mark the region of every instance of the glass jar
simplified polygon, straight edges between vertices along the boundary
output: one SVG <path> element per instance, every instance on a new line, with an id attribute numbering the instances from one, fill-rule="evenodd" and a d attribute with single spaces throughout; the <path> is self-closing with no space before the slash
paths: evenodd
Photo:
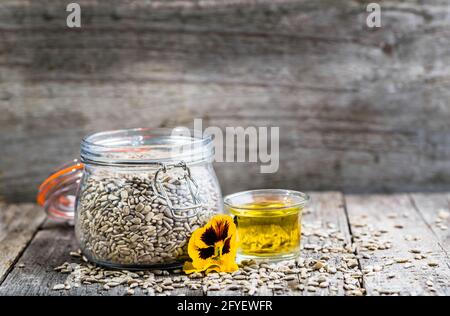
<path id="1" fill-rule="evenodd" d="M 48 191 L 41 199 L 48 213 L 53 217 L 66 219 L 71 217 L 69 212 L 63 210 L 61 200 L 76 209 L 74 219 L 76 235 L 83 253 L 91 262 L 114 268 L 140 269 L 145 268 L 169 268 L 178 266 L 187 259 L 187 243 L 192 232 L 206 223 L 214 214 L 223 212 L 220 188 L 212 164 L 214 151 L 211 137 L 180 136 L 167 129 L 133 129 L 98 133 L 86 137 L 81 144 L 81 163 L 74 165 L 72 169 L 65 166 L 64 172 L 49 182 L 56 181 L 51 188 L 41 187 L 41 192 Z M 61 188 L 77 187 L 76 193 L 68 189 L 64 192 Z"/>
<path id="2" fill-rule="evenodd" d="M 278 189 L 264 189 L 260 190 L 245 191 L 226 196 L 223 201 L 227 211 L 233 215 L 237 230 L 238 249 L 237 254 L 238 260 L 247 259 L 262 259 L 275 261 L 292 259 L 297 257 L 300 251 L 302 210 L 309 201 L 309 196 L 304 193 L 295 191 Z"/>

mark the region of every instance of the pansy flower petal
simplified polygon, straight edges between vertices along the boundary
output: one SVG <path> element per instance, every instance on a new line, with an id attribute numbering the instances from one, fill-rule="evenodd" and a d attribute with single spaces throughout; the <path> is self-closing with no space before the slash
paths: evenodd
<path id="1" fill-rule="evenodd" d="M 206 271 L 229 272 L 237 271 L 238 267 L 235 262 L 236 252 L 236 227 L 231 217 L 227 215 L 216 215 L 203 227 L 197 229 L 191 236 L 188 246 L 188 253 L 193 262 L 189 265 L 185 264 L 184 271 L 187 273 L 194 268 L 197 272 Z"/>

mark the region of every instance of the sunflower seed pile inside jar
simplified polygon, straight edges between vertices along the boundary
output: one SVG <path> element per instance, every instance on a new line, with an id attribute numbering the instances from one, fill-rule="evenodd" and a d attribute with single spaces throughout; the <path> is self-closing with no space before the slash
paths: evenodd
<path id="1" fill-rule="evenodd" d="M 121 144 L 121 152 L 127 153 L 126 159 L 138 159 L 139 163 L 130 164 L 129 160 L 118 163 L 117 157 L 113 157 L 114 165 L 110 155 L 104 155 L 108 161 L 84 159 L 85 166 L 77 201 L 75 226 L 76 234 L 83 252 L 89 260 L 105 266 L 121 268 L 174 267 L 187 259 L 187 244 L 192 231 L 205 224 L 214 214 L 222 211 L 220 189 L 211 162 L 211 148 L 206 156 L 204 149 L 200 153 L 187 150 L 176 159 L 185 158 L 176 162 L 160 158 L 154 160 L 157 150 L 151 151 L 150 159 L 143 157 L 142 150 L 135 154 L 135 137 L 132 144 Z M 139 143 L 139 148 L 145 150 L 159 148 L 162 142 L 166 146 L 174 146 L 169 136 L 159 136 L 158 145 L 151 143 Z M 195 141 L 195 139 L 184 139 L 183 141 Z M 205 146 L 203 138 L 200 148 Z M 88 144 L 97 141 L 95 137 Z M 117 145 L 112 145 L 115 150 Z"/>

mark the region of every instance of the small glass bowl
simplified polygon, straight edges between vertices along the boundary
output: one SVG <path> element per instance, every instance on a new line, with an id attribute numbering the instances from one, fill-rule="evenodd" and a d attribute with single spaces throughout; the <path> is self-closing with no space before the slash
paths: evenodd
<path id="1" fill-rule="evenodd" d="M 302 210 L 309 201 L 309 196 L 304 193 L 295 191 L 278 189 L 265 189 L 259 190 L 245 191 L 226 196 L 224 199 L 224 204 L 227 211 L 232 214 L 237 228 L 237 236 L 238 244 L 237 257 L 238 261 L 245 259 L 261 259 L 273 261 L 286 260 L 296 258 L 300 252 Z"/>

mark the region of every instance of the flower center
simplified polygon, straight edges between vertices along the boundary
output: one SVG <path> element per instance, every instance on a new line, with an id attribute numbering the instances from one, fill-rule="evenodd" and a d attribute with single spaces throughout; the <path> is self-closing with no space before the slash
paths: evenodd
<path id="1" fill-rule="evenodd" d="M 220 241 L 215 242 L 214 247 L 214 255 L 213 259 L 218 260 L 222 257 L 222 254 L 224 243 L 221 239 Z"/>

